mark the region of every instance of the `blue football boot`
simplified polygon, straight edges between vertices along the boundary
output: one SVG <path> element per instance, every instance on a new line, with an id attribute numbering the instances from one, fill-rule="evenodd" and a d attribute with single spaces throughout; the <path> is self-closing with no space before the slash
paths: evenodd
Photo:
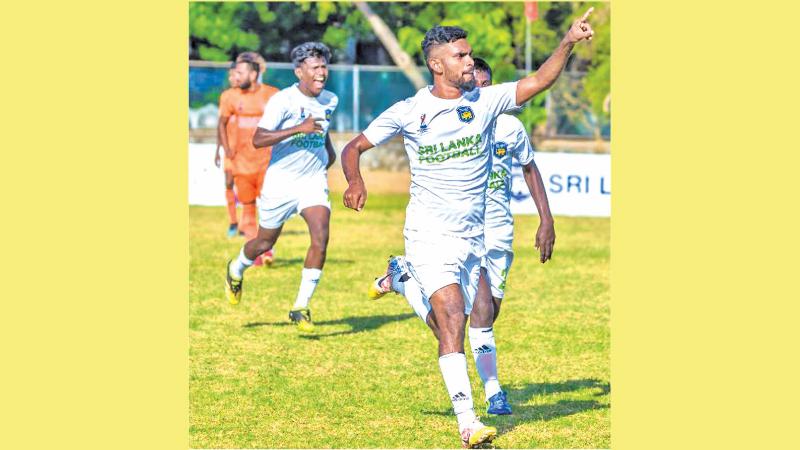
<path id="1" fill-rule="evenodd" d="M 507 399 L 505 391 L 500 391 L 488 399 L 489 405 L 487 409 L 487 413 L 497 415 L 512 415 L 512 409 L 510 404 Z"/>

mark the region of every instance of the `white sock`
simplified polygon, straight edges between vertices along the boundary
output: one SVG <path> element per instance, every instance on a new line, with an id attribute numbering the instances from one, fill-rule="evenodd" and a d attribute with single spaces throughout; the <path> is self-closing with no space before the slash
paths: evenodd
<path id="1" fill-rule="evenodd" d="M 415 279 L 410 273 L 407 264 L 401 273 L 395 275 L 392 279 L 392 289 L 404 297 L 420 319 L 427 325 L 426 319 L 431 309 L 429 301 L 423 294 L 420 286 Z"/>
<path id="2" fill-rule="evenodd" d="M 244 271 L 252 265 L 254 261 L 247 258 L 244 252 L 244 247 L 242 247 L 239 256 L 234 260 L 232 262 L 230 266 L 230 274 L 233 278 L 240 279 L 242 278 Z"/>
<path id="3" fill-rule="evenodd" d="M 473 407 L 473 402 L 470 382 L 467 370 L 467 362 L 464 353 L 451 353 L 439 357 L 439 364 L 442 375 L 457 418 L 460 430 L 473 422 L 476 418 Z"/>
<path id="4" fill-rule="evenodd" d="M 495 340 L 493 332 L 493 327 L 483 328 L 474 328 L 470 327 L 468 330 L 469 339 L 476 367 L 479 375 L 484 385 L 486 400 L 502 390 L 497 377 L 497 356 Z"/>
<path id="5" fill-rule="evenodd" d="M 311 268 L 303 268 L 301 277 L 301 281 L 296 300 L 294 305 L 294 309 L 303 308 L 307 308 L 310 300 L 320 279 L 322 271 L 321 269 Z"/>

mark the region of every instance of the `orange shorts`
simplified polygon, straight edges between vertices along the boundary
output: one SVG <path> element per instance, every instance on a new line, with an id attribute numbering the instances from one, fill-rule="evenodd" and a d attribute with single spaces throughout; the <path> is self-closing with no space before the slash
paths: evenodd
<path id="1" fill-rule="evenodd" d="M 234 183 L 236 187 L 239 201 L 243 204 L 254 203 L 260 194 L 261 189 L 266 171 L 262 171 L 258 173 L 244 174 L 234 174 Z"/>

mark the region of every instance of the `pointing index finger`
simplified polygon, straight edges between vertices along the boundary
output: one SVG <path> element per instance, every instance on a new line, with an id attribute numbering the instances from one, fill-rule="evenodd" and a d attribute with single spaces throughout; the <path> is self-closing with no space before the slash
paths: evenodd
<path id="1" fill-rule="evenodd" d="M 591 6 L 581 18 L 581 21 L 586 21 L 586 20 L 590 14 L 593 10 L 594 8 L 592 7 Z"/>

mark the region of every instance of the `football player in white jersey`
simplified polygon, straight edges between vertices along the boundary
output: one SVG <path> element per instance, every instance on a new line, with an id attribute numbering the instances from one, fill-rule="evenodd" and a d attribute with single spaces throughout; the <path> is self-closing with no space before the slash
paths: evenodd
<path id="1" fill-rule="evenodd" d="M 433 86 L 422 88 L 415 96 L 395 104 L 378 117 L 342 150 L 342 167 L 349 185 L 343 199 L 346 207 L 360 211 L 366 203 L 367 194 L 359 167 L 360 154 L 398 134 L 402 135 L 409 158 L 411 175 L 410 195 L 404 230 L 406 263 L 411 276 L 430 300 L 433 320 L 437 325 L 439 346 L 439 366 L 458 421 L 462 444 L 466 447 L 474 447 L 494 439 L 498 430 L 480 422 L 474 411 L 464 346 L 466 315 L 470 315 L 478 287 L 481 260 L 485 253 L 483 234 L 491 132 L 495 119 L 502 113 L 527 101 L 553 84 L 563 68 L 574 45 L 594 34 L 586 19 L 591 9 L 573 24 L 554 52 L 536 73 L 519 81 L 476 89 L 472 51 L 465 31 L 457 27 L 436 26 L 426 33 L 422 48 L 427 65 L 433 77 Z"/>
<path id="2" fill-rule="evenodd" d="M 329 49 L 323 43 L 307 42 L 294 48 L 290 53 L 299 82 L 276 93 L 268 102 L 253 139 L 253 145 L 257 148 L 272 146 L 271 160 L 265 176 L 259 204 L 259 224 L 257 237 L 244 244 L 237 258 L 229 261 L 226 273 L 226 294 L 231 304 L 237 304 L 241 299 L 243 274 L 257 256 L 271 249 L 279 237 L 284 223 L 294 214 L 299 214 L 307 223 L 311 238 L 311 243 L 304 262 L 300 285 L 294 306 L 289 313 L 290 320 L 297 324 L 300 331 L 313 332 L 309 302 L 320 279 L 325 260 L 329 236 L 330 204 L 328 197 L 327 170 L 335 161 L 335 153 L 328 132 L 331 116 L 338 103 L 337 95 L 324 89 L 328 76 Z"/>
<path id="3" fill-rule="evenodd" d="M 540 261 L 544 263 L 551 258 L 555 239 L 553 220 L 542 178 L 533 159 L 533 149 L 523 124 L 513 116 L 502 114 L 496 119 L 492 142 L 492 164 L 487 187 L 484 238 L 487 252 L 481 264 L 481 272 L 477 294 L 470 316 L 468 336 L 476 367 L 484 385 L 488 414 L 509 415 L 513 410 L 499 383 L 497 368 L 497 353 L 493 326 L 498 316 L 505 289 L 506 279 L 513 260 L 513 218 L 510 207 L 511 172 L 512 157 L 522 165 L 524 178 L 539 212 L 540 224 L 536 234 L 535 246 L 540 252 Z M 386 273 L 370 285 L 369 297 L 376 300 L 389 292 L 397 292 L 404 296 L 420 318 L 438 335 L 438 328 L 431 314 L 430 302 L 409 272 L 402 256 L 390 257 Z M 478 87 L 484 88 L 491 85 L 491 67 L 481 58 L 474 58 L 474 73 Z"/>

